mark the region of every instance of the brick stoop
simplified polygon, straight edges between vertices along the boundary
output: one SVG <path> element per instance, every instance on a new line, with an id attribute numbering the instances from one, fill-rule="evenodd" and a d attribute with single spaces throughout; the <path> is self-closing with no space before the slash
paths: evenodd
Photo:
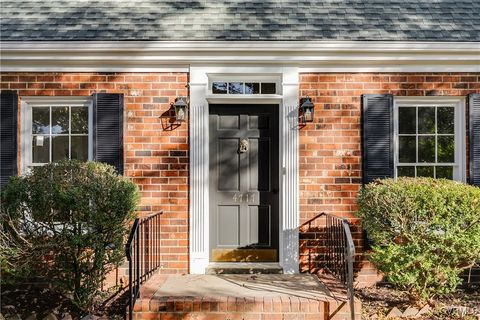
<path id="1" fill-rule="evenodd" d="M 165 275 L 158 275 L 142 286 L 141 297 L 136 303 L 134 310 L 134 319 L 173 319 L 177 320 L 190 319 L 201 320 L 205 319 L 220 320 L 255 320 L 294 319 L 298 320 L 319 319 L 345 320 L 350 319 L 350 310 L 345 296 L 341 296 L 341 292 L 332 292 L 320 283 L 315 283 L 315 276 L 305 275 L 264 275 L 258 276 L 236 275 L 222 276 L 200 275 L 171 276 Z M 356 301 L 356 318 L 360 320 L 361 308 L 360 301 Z"/>

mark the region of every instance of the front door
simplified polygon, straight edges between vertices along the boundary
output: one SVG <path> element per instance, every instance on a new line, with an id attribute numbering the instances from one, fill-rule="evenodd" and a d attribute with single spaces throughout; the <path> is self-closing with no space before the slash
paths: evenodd
<path id="1" fill-rule="evenodd" d="M 244 261 L 273 262 L 278 260 L 279 198 L 279 186 L 278 105 L 210 105 L 209 128 L 210 144 L 209 148 L 210 162 L 209 192 L 210 196 L 210 241 L 211 245 L 210 260 L 220 262 L 239 262 Z"/>

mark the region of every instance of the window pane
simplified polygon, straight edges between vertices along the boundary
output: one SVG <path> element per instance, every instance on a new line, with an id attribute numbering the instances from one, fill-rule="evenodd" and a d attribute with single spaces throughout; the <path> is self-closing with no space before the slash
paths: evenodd
<path id="1" fill-rule="evenodd" d="M 71 139 L 71 159 L 77 159 L 83 161 L 87 161 L 88 159 L 88 136 L 72 136 Z"/>
<path id="2" fill-rule="evenodd" d="M 259 94 L 260 92 L 260 84 L 258 83 L 245 83 L 245 94 Z"/>
<path id="3" fill-rule="evenodd" d="M 435 133 L 435 108 L 433 107 L 419 107 L 418 110 L 418 133 L 422 134 L 429 133 Z"/>
<path id="4" fill-rule="evenodd" d="M 438 162 L 443 163 L 453 163 L 455 160 L 454 154 L 455 146 L 454 136 L 438 136 Z"/>
<path id="5" fill-rule="evenodd" d="M 419 136 L 418 139 L 418 162 L 431 162 L 431 163 L 435 162 L 435 136 Z"/>
<path id="6" fill-rule="evenodd" d="M 69 108 L 67 107 L 52 107 L 52 134 L 55 134 L 68 133 L 69 129 Z"/>
<path id="7" fill-rule="evenodd" d="M 399 161 L 403 163 L 415 163 L 416 161 L 416 140 L 415 136 L 400 136 L 399 139 Z"/>
<path id="8" fill-rule="evenodd" d="M 417 177 L 434 177 L 434 167 L 432 166 L 418 166 L 417 169 Z"/>
<path id="9" fill-rule="evenodd" d="M 69 157 L 69 137 L 67 136 L 56 136 L 52 137 L 52 161 L 57 161 L 70 158 Z"/>
<path id="10" fill-rule="evenodd" d="M 274 83 L 262 83 L 261 86 L 261 93 L 264 94 L 276 94 L 276 84 Z"/>
<path id="11" fill-rule="evenodd" d="M 402 134 L 415 134 L 416 132 L 416 108 L 414 107 L 403 107 L 399 108 L 399 133 Z"/>
<path id="12" fill-rule="evenodd" d="M 36 107 L 32 108 L 32 133 L 37 134 L 49 134 L 50 128 L 50 122 L 49 107 Z"/>
<path id="13" fill-rule="evenodd" d="M 88 108 L 86 107 L 72 107 L 71 110 L 71 132 L 74 133 L 82 133 L 87 134 L 88 132 Z"/>
<path id="14" fill-rule="evenodd" d="M 415 167 L 413 166 L 400 166 L 398 167 L 397 168 L 397 176 L 400 177 L 415 177 Z"/>
<path id="15" fill-rule="evenodd" d="M 437 166 L 436 169 L 436 178 L 440 178 L 449 179 L 453 180 L 453 167 L 451 166 Z"/>
<path id="16" fill-rule="evenodd" d="M 452 107 L 440 107 L 438 108 L 437 109 L 437 133 L 444 134 L 454 134 L 454 108 Z"/>
<path id="17" fill-rule="evenodd" d="M 229 93 L 232 94 L 243 94 L 244 92 L 244 87 L 243 83 L 237 82 L 230 82 L 229 85 Z"/>
<path id="18" fill-rule="evenodd" d="M 49 139 L 51 139 L 47 136 L 34 136 L 32 140 L 32 162 L 35 163 L 48 163 L 49 161 L 50 143 Z"/>
<path id="19" fill-rule="evenodd" d="M 212 92 L 215 94 L 227 94 L 227 83 L 225 82 L 214 82 L 212 86 Z"/>

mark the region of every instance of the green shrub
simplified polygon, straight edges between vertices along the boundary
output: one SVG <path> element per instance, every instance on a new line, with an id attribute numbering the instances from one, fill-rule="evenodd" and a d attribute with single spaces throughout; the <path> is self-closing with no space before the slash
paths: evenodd
<path id="1" fill-rule="evenodd" d="M 118 175 L 113 167 L 104 164 L 93 162 L 63 161 L 33 168 L 30 174 L 19 177 L 12 178 L 1 192 L 1 214 L 2 230 L 0 236 L 0 262 L 3 269 L 12 276 L 26 276 L 45 277 L 56 284 L 59 289 L 72 299 L 75 304 L 83 309 L 91 307 L 94 298 L 99 292 L 101 282 L 109 272 L 123 261 L 123 244 L 138 201 L 138 191 L 136 186 L 126 178 Z"/>
<path id="2" fill-rule="evenodd" d="M 414 299 L 426 299 L 451 292 L 462 282 L 459 276 L 463 269 L 467 268 L 480 258 L 480 188 L 442 179 L 420 178 L 400 178 L 396 180 L 390 179 L 380 180 L 365 186 L 360 192 L 358 200 L 359 208 L 358 215 L 362 220 L 362 224 L 375 244 L 371 257 L 378 269 L 384 272 L 388 281 L 401 288 L 408 290 Z"/>

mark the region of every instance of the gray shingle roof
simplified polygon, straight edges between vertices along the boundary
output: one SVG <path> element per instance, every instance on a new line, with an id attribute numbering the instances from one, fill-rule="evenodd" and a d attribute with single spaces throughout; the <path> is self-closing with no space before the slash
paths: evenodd
<path id="1" fill-rule="evenodd" d="M 153 0 L 1 0 L 1 41 L 51 40 L 370 40 L 453 41 L 480 41 L 480 0 L 272 0 L 173 0 L 167 1 Z"/>

